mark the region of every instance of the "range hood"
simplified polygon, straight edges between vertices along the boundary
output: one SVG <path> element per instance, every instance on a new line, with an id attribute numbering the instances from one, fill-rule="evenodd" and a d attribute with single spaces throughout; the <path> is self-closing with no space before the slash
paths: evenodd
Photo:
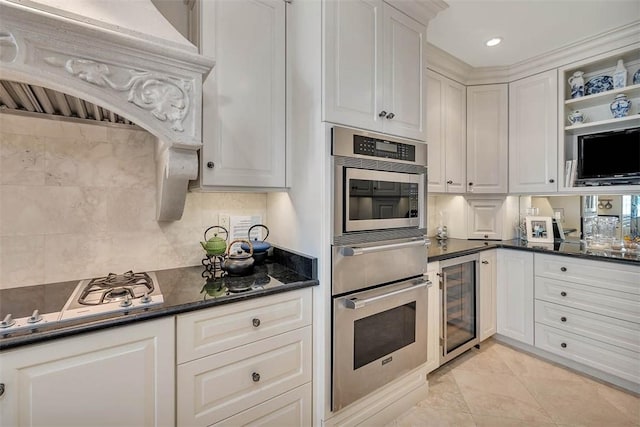
<path id="1" fill-rule="evenodd" d="M 156 135 L 157 219 L 163 221 L 179 220 L 182 216 L 189 180 L 197 178 L 198 169 L 197 151 L 201 146 L 202 82 L 213 66 L 213 61 L 198 54 L 198 49 L 178 33 L 149 0 L 0 0 L 0 80 L 20 85 L 26 89 L 33 87 L 44 88 L 84 100 L 92 105 L 101 107 L 111 117 L 121 117 Z"/>

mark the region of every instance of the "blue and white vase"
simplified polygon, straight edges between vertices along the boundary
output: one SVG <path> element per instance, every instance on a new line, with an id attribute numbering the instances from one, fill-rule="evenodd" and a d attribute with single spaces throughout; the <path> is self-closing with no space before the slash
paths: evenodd
<path id="1" fill-rule="evenodd" d="M 627 116 L 629 112 L 631 106 L 631 102 L 625 94 L 618 94 L 610 105 L 610 109 L 612 113 L 614 118 L 621 118 Z"/>
<path id="2" fill-rule="evenodd" d="M 571 94 L 571 98 L 575 98 L 584 96 L 584 86 L 585 84 L 582 71 L 577 71 L 567 80 L 570 86 Z"/>
<path id="3" fill-rule="evenodd" d="M 575 110 L 568 115 L 568 120 L 569 120 L 571 124 L 579 124 L 584 122 L 584 115 L 581 111 L 577 110 Z"/>
<path id="4" fill-rule="evenodd" d="M 626 86 L 627 78 L 627 70 L 624 66 L 622 58 L 617 63 L 615 71 L 613 75 L 613 88 L 616 89 L 623 88 Z"/>

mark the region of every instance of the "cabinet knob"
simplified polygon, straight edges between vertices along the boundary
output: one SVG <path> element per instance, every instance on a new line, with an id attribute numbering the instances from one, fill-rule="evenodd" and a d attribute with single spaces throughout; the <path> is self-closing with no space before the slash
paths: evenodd
<path id="1" fill-rule="evenodd" d="M 261 323 L 260 319 L 258 318 L 253 318 L 252 321 L 253 326 L 255 327 L 259 327 Z"/>
<path id="2" fill-rule="evenodd" d="M 453 181 L 452 180 L 448 180 L 447 183 L 448 184 L 453 184 Z"/>
<path id="3" fill-rule="evenodd" d="M 208 168 L 213 169 L 215 165 L 214 162 L 210 161 L 208 163 L 207 161 L 207 166 Z"/>
<path id="4" fill-rule="evenodd" d="M 555 181 L 552 177 L 550 180 L 549 178 L 549 183 L 554 183 Z"/>
<path id="5" fill-rule="evenodd" d="M 563 316 L 562 316 L 560 320 L 562 321 L 560 322 L 566 322 L 567 320 L 567 318 Z"/>
<path id="6" fill-rule="evenodd" d="M 567 346 L 567 344 L 563 342 L 562 344 L 561 342 L 561 347 L 564 348 L 568 347 Z"/>
<path id="7" fill-rule="evenodd" d="M 490 263 L 486 260 L 484 260 L 480 263 L 487 265 L 485 264 L 489 264 Z"/>
<path id="8" fill-rule="evenodd" d="M 387 112 L 383 110 L 379 113 L 379 117 L 382 118 L 383 118 L 387 116 Z"/>
<path id="9" fill-rule="evenodd" d="M 386 115 L 386 118 L 388 119 L 392 119 L 396 116 L 395 115 L 394 113 L 390 113 Z"/>
<path id="10" fill-rule="evenodd" d="M 253 372 L 252 375 L 252 380 L 255 382 L 259 382 L 260 380 L 260 374 L 255 372 Z"/>
<path id="11" fill-rule="evenodd" d="M 5 385 L 4 383 L 0 383 L 0 396 L 4 396 L 3 395 L 5 391 Z"/>
<path id="12" fill-rule="evenodd" d="M 473 186 L 473 182 L 469 182 L 468 185 L 469 186 Z"/>
<path id="13" fill-rule="evenodd" d="M 562 267 L 559 269 L 563 272 L 566 272 L 567 270 L 567 268 L 566 267 Z"/>
<path id="14" fill-rule="evenodd" d="M 566 297 L 567 295 L 568 294 L 564 291 L 563 291 L 559 294 L 563 297 Z"/>
<path id="15" fill-rule="evenodd" d="M 484 236 L 485 239 L 489 237 L 486 233 Z"/>

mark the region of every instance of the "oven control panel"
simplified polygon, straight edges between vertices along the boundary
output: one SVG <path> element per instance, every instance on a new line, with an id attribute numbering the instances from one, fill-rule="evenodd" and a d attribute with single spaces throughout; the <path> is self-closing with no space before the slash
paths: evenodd
<path id="1" fill-rule="evenodd" d="M 355 154 L 363 155 L 382 158 L 393 159 L 408 161 L 415 161 L 416 156 L 414 145 L 388 141 L 381 139 L 374 138 L 357 135 L 353 135 L 353 149 Z"/>

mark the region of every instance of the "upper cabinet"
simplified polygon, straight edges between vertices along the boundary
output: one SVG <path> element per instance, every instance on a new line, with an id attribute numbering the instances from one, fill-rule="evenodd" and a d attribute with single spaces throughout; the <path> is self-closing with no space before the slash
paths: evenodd
<path id="1" fill-rule="evenodd" d="M 424 141 L 426 137 L 424 108 L 425 88 L 424 76 L 426 27 L 380 0 L 355 0 L 351 1 L 328 1 L 325 5 L 324 39 L 325 43 L 324 68 L 324 121 L 371 130 Z"/>
<path id="2" fill-rule="evenodd" d="M 467 87 L 467 140 L 466 144 L 467 166 L 467 193 L 507 193 L 508 187 L 508 86 L 504 84 L 473 86 Z"/>
<path id="3" fill-rule="evenodd" d="M 286 108 L 285 40 L 286 24 L 285 18 L 286 4 L 283 0 L 235 0 L 231 1 L 199 1 L 196 5 L 197 12 L 192 15 L 191 31 L 199 40 L 201 53 L 215 59 L 216 65 L 203 84 L 203 145 L 200 155 L 200 186 L 217 188 L 224 187 L 231 188 L 252 187 L 285 188 Z"/>
<path id="4" fill-rule="evenodd" d="M 428 153 L 428 191 L 439 193 L 464 193 L 466 189 L 466 176 L 465 172 L 466 148 L 466 93 L 465 86 L 428 69 L 427 74 L 427 110 L 426 114 Z"/>
<path id="5" fill-rule="evenodd" d="M 524 193 L 553 192 L 557 191 L 558 175 L 557 153 L 558 149 L 557 130 L 557 107 L 558 103 L 557 92 L 557 72 L 555 69 L 543 73 L 537 74 L 509 84 L 509 193 Z"/>

